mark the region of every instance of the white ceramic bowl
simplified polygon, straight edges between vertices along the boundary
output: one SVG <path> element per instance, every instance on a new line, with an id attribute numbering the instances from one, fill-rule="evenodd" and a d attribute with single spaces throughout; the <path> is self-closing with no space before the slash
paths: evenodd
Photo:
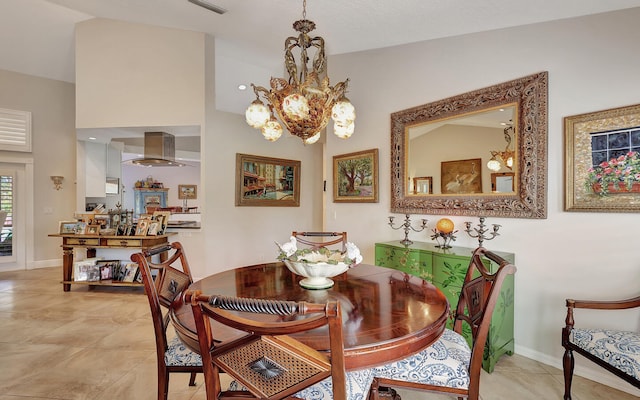
<path id="1" fill-rule="evenodd" d="M 299 282 L 299 285 L 307 289 L 326 289 L 331 287 L 335 284 L 330 278 L 341 274 L 349 269 L 349 265 L 342 262 L 335 264 L 330 264 L 322 262 L 315 263 L 299 262 L 284 260 L 285 265 L 287 266 L 289 270 L 298 275 L 306 277 Z"/>

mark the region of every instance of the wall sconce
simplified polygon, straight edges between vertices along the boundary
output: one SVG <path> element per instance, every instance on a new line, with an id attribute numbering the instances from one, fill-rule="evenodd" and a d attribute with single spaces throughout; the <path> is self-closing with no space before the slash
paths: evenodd
<path id="1" fill-rule="evenodd" d="M 62 188 L 62 182 L 64 178 L 63 176 L 50 176 L 50 177 L 54 184 L 54 188 L 57 190 L 63 189 Z"/>

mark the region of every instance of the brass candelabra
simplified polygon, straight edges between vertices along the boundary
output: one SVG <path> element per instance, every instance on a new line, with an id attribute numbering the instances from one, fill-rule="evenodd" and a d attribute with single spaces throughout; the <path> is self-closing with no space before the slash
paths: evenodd
<path id="1" fill-rule="evenodd" d="M 491 240 L 495 237 L 501 235 L 497 232 L 502 225 L 496 224 L 492 224 L 492 231 L 487 235 L 484 234 L 490 231 L 489 230 L 484 223 L 485 221 L 485 217 L 479 217 L 479 223 L 477 228 L 471 228 L 471 222 L 465 222 L 466 229 L 465 230 L 470 237 L 478 239 L 479 247 L 482 247 L 485 240 Z M 473 230 L 476 233 L 472 233 Z"/>
<path id="2" fill-rule="evenodd" d="M 389 216 L 389 225 L 392 229 L 396 230 L 404 228 L 405 237 L 400 243 L 407 246 L 413 243 L 413 241 L 409 240 L 408 237 L 409 232 L 412 230 L 415 232 L 420 232 L 425 229 L 428 221 L 426 219 L 422 219 L 421 225 L 417 228 L 411 227 L 410 215 L 406 213 L 405 217 L 404 222 L 400 225 L 396 227 L 393 223 L 395 216 Z"/>

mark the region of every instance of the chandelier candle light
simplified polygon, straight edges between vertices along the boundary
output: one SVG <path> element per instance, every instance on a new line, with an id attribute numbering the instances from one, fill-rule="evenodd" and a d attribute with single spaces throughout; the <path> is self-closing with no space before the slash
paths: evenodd
<path id="1" fill-rule="evenodd" d="M 412 230 L 416 232 L 420 232 L 425 229 L 428 221 L 426 219 L 422 219 L 422 224 L 417 228 L 411 227 L 410 215 L 406 213 L 404 222 L 400 226 L 394 227 L 393 221 L 395 217 L 393 216 L 389 216 L 389 225 L 392 229 L 397 230 L 404 227 L 405 238 L 399 242 L 405 246 L 411 245 L 414 242 L 408 239 L 409 230 Z"/>
<path id="2" fill-rule="evenodd" d="M 292 27 L 299 33 L 298 37 L 288 37 L 285 41 L 285 66 L 289 76 L 288 80 L 281 78 L 270 78 L 270 89 L 252 84 L 256 98 L 247 109 L 245 114 L 247 123 L 254 128 L 260 129 L 266 140 L 275 141 L 282 135 L 283 129 L 281 122 L 291 134 L 300 138 L 304 144 L 311 144 L 318 141 L 322 131 L 327 125 L 331 117 L 334 121 L 334 133 L 339 137 L 345 139 L 351 136 L 354 131 L 355 109 L 345 96 L 348 83 L 348 79 L 331 87 L 326 72 L 326 61 L 323 38 L 319 36 L 311 37 L 307 34 L 315 29 L 315 22 L 306 19 L 306 0 L 304 0 L 302 19 L 295 22 Z M 312 47 L 316 49 L 311 66 L 306 64 L 311 60 L 307 52 Z M 292 50 L 296 48 L 300 51 L 299 65 L 297 66 Z M 262 101 L 266 101 L 268 108 Z"/>
<path id="3" fill-rule="evenodd" d="M 464 230 L 473 238 L 477 238 L 479 243 L 479 247 L 483 247 L 483 240 L 491 240 L 496 237 L 500 235 L 498 231 L 501 225 L 496 224 L 492 224 L 493 229 L 488 236 L 484 235 L 490 230 L 486 228 L 484 222 L 486 217 L 479 217 L 479 223 L 477 228 L 473 228 L 474 234 L 472 232 L 471 226 L 471 222 L 465 222 L 466 229 Z"/>
<path id="4" fill-rule="evenodd" d="M 504 151 L 491 151 L 492 158 L 487 162 L 487 167 L 491 170 L 495 172 L 499 171 L 503 167 L 499 160 L 502 160 L 502 162 L 507 168 L 512 169 L 514 164 L 515 155 L 515 151 L 510 149 L 510 147 L 512 140 L 510 133 L 511 131 L 513 133 L 514 129 L 512 125 L 508 125 L 504 130 L 504 138 L 507 143 L 506 147 Z"/>

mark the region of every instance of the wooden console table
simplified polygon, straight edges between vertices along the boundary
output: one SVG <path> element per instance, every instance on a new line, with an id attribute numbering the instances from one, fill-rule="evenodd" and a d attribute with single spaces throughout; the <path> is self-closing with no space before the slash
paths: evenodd
<path id="1" fill-rule="evenodd" d="M 63 278 L 62 283 L 64 292 L 70 291 L 71 284 L 77 284 L 109 286 L 142 286 L 142 283 L 136 283 L 113 281 L 76 281 L 72 280 L 73 263 L 73 253 L 74 248 L 85 248 L 87 251 L 87 258 L 96 257 L 96 249 L 102 248 L 107 249 L 141 249 L 142 251 L 167 244 L 169 236 L 175 235 L 175 232 L 169 232 L 163 235 L 151 236 L 110 236 L 63 234 L 50 234 L 49 237 L 58 237 L 62 238 L 63 259 Z M 166 256 L 166 252 L 160 255 L 162 260 Z"/>

